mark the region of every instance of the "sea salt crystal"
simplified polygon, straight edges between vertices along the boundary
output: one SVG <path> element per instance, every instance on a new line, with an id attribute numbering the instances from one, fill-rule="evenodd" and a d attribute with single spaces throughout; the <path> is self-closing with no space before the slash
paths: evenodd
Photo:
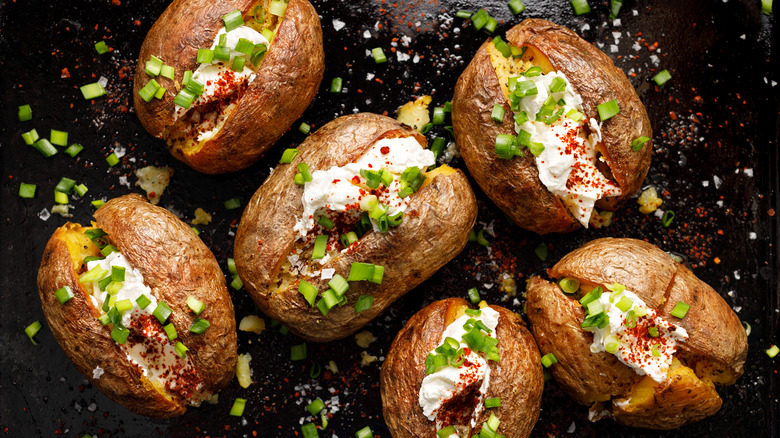
<path id="1" fill-rule="evenodd" d="M 750 232 L 749 234 L 749 238 L 752 240 L 756 240 L 757 238 L 757 234 L 754 232 Z"/>
<path id="2" fill-rule="evenodd" d="M 722 183 L 722 180 L 717 176 L 713 176 L 713 181 L 716 189 L 719 189 Z"/>
<path id="3" fill-rule="evenodd" d="M 341 30 L 345 26 L 345 22 L 337 19 L 335 19 L 331 22 L 333 23 L 333 28 L 337 31 Z"/>
<path id="4" fill-rule="evenodd" d="M 369 30 L 365 30 L 363 33 L 363 37 L 367 39 L 371 38 L 372 35 L 371 34 Z"/>
<path id="5" fill-rule="evenodd" d="M 321 279 L 323 280 L 327 280 L 332 279 L 335 273 L 335 269 L 333 268 L 323 268 L 321 272 Z"/>
<path id="6" fill-rule="evenodd" d="M 610 46 L 610 52 L 613 53 L 617 53 L 619 51 L 619 47 L 617 45 L 613 44 L 611 45 Z"/>
<path id="7" fill-rule="evenodd" d="M 752 168 L 746 168 L 748 169 L 744 169 L 744 171 L 745 175 L 749 177 L 753 177 L 754 173 Z"/>
<path id="8" fill-rule="evenodd" d="M 104 374 L 104 370 L 99 366 L 98 366 L 93 370 L 92 375 L 94 379 L 98 379 Z"/>
<path id="9" fill-rule="evenodd" d="M 703 187 L 709 187 L 709 181 L 703 181 L 701 182 L 702 186 Z"/>
<path id="10" fill-rule="evenodd" d="M 44 208 L 38 215 L 41 220 L 46 221 L 51 217 L 51 213 L 47 210 L 49 209 Z"/>

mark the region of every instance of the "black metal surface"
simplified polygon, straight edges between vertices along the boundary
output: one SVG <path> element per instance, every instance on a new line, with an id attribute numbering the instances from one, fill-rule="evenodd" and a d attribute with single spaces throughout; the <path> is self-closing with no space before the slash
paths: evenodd
<path id="1" fill-rule="evenodd" d="M 620 209 L 611 227 L 543 238 L 510 226 L 491 202 L 477 189 L 480 222 L 494 225 L 491 251 L 473 243 L 437 274 L 404 297 L 366 328 L 378 338 L 365 350 L 381 359 L 361 368 L 361 348 L 351 339 L 319 345 L 310 343 L 308 361 L 291 363 L 288 348 L 302 341 L 271 327 L 259 335 L 239 331 L 239 353 L 251 353 L 254 385 L 242 390 L 235 381 L 220 394 L 220 404 L 189 410 L 183 417 L 164 422 L 134 415 L 105 397 L 76 371 L 44 324 L 34 347 L 22 331 L 33 320 L 44 320 L 34 281 L 44 245 L 55 229 L 67 220 L 57 215 L 43 221 L 39 213 L 54 206 L 53 189 L 63 175 L 90 187 L 86 197 L 72 202 L 72 221 L 86 223 L 92 218 L 91 200 L 136 191 L 134 170 L 149 164 L 174 166 L 176 172 L 160 203 L 189 221 L 198 206 L 212 213 L 215 221 L 198 229 L 225 269 L 241 210 L 225 210 L 223 201 L 237 196 L 245 203 L 278 159 L 283 149 L 302 141 L 304 136 L 293 128 L 266 157 L 245 172 L 219 177 L 202 176 L 170 157 L 161 142 L 145 133 L 131 107 L 132 74 L 143 37 L 168 2 L 100 1 L 56 2 L 7 0 L 0 4 L 0 88 L 2 92 L 0 151 L 2 157 L 0 265 L 0 436 L 18 437 L 95 434 L 101 437 L 140 436 L 300 436 L 300 423 L 311 421 L 303 407 L 317 396 L 325 401 L 332 416 L 321 436 L 350 436 L 367 424 L 377 436 L 390 436 L 382 420 L 378 381 L 381 362 L 395 334 L 412 314 L 433 300 L 464 295 L 468 287 L 478 287 L 486 299 L 520 312 L 525 278 L 542 272 L 568 251 L 593 238 L 612 235 L 641 238 L 685 256 L 694 273 L 713 286 L 752 328 L 746 372 L 736 385 L 721 390 L 725 405 L 715 417 L 668 433 L 632 430 L 608 421 L 588 423 L 586 408 L 575 405 L 551 382 L 545 389 L 542 414 L 532 436 L 776 436 L 778 415 L 777 359 L 771 361 L 763 351 L 778 340 L 777 223 L 773 209 L 777 209 L 778 65 L 775 17 L 763 16 L 756 0 L 624 2 L 619 26 L 608 21 L 606 2 L 591 1 L 593 13 L 575 18 L 568 1 L 525 0 L 527 11 L 514 18 L 503 1 L 375 0 L 343 3 L 336 0 L 314 1 L 323 25 L 327 65 L 321 91 L 301 120 L 317 128 L 337 116 L 358 111 L 389 112 L 416 96 L 432 93 L 435 107 L 450 99 L 456 79 L 486 35 L 455 17 L 455 11 L 483 6 L 500 21 L 498 34 L 527 17 L 543 17 L 567 26 L 600 46 L 627 73 L 647 108 L 654 130 L 655 156 L 647 182 L 663 192 L 664 208 L 678 214 L 670 227 L 663 228 L 656 216 L 643 217 L 632 202 Z M 47 159 L 22 142 L 20 134 L 34 128 L 44 137 L 55 127 L 86 148 L 75 160 L 62 153 Z M 77 88 L 102 76 L 108 77 L 108 96 L 88 103 Z M 257 311 L 244 291 L 232 292 L 237 319 Z M 517 300 L 498 290 L 503 273 L 510 273 L 519 284 Z M 312 362 L 322 365 L 335 360 L 340 372 L 310 379 Z M 235 397 L 249 399 L 243 418 L 227 416 Z M 659 89 L 649 80 L 660 69 L 669 69 L 674 79 Z M 110 169 L 104 158 L 116 147 L 127 151 L 120 164 Z M 390 62 L 377 66 L 365 51 L 382 46 Z M 35 199 L 17 197 L 20 182 L 39 185 Z M 344 77 L 345 91 L 338 96 L 327 92 L 332 77 Z M 16 107 L 31 104 L 34 120 L 18 123 Z M 92 45 L 103 38 L 114 51 L 98 57 Z M 549 258 L 541 262 L 533 252 L 542 241 L 549 245 Z"/>

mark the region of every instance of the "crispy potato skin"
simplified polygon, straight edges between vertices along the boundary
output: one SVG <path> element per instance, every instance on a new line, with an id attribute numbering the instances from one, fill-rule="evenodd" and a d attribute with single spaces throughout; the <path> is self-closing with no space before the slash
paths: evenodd
<path id="1" fill-rule="evenodd" d="M 388 117 L 366 113 L 341 117 L 323 126 L 298 146 L 299 154 L 291 164 L 278 166 L 255 193 L 244 211 L 236 236 L 234 255 L 238 272 L 247 290 L 260 309 L 270 316 L 284 322 L 291 331 L 308 340 L 323 342 L 346 337 L 374 318 L 399 297 L 422 282 L 462 250 L 476 218 L 476 200 L 465 176 L 459 171 L 451 175 L 439 175 L 413 195 L 402 224 L 385 233 L 368 232 L 349 252 L 335 256 L 322 268 L 334 268 L 336 272 L 346 277 L 353 262 L 366 262 L 385 266 L 383 283 L 379 285 L 366 282 L 352 282 L 346 294 L 350 304 L 343 307 L 335 307 L 324 317 L 317 308 L 310 307 L 295 286 L 277 291 L 273 280 L 296 240 L 294 225 L 303 212 L 301 197 L 304 189 L 293 182 L 298 163 L 307 163 L 311 172 L 353 162 L 369 147 L 382 137 L 415 136 L 423 146 L 427 143 L 420 134 Z M 363 293 L 374 296 L 373 307 L 358 314 L 354 312 L 354 303 Z M 309 280 L 320 291 L 325 290 L 327 281 Z"/>
<path id="2" fill-rule="evenodd" d="M 541 183 L 533 156 L 518 157 L 508 160 L 497 158 L 494 148 L 497 134 L 515 134 L 513 117 L 509 103 L 503 94 L 487 50 L 489 39 L 481 47 L 457 82 L 453 100 L 453 125 L 460 152 L 473 177 L 489 197 L 520 226 L 540 234 L 571 232 L 581 226 L 571 215 L 560 200 Z M 631 196 L 639 189 L 649 169 L 652 145 L 649 140 L 639 152 L 631 151 L 631 142 L 642 135 L 652 138 L 652 129 L 645 109 L 625 75 L 606 55 L 568 29 L 544 20 L 528 19 L 506 32 L 507 41 L 518 47 L 532 46 L 545 55 L 557 71 L 564 73 L 583 100 L 583 107 L 586 118 L 599 120 L 597 105 L 617 98 L 621 112 L 602 124 L 603 146 L 601 150 L 623 194 L 617 199 L 600 201 L 600 207 L 610 209 Z M 505 109 L 504 120 L 499 124 L 490 119 L 494 104 L 500 104 Z"/>
<path id="3" fill-rule="evenodd" d="M 248 167 L 279 139 L 300 116 L 315 96 L 324 72 L 324 54 L 322 44 L 322 32 L 317 12 L 307 0 L 290 0 L 283 19 L 267 55 L 257 71 L 257 76 L 237 100 L 238 107 L 219 132 L 196 152 L 186 155 L 178 146 L 169 147 L 170 153 L 194 169 L 207 174 L 218 174 L 236 171 Z M 180 89 L 183 75 L 186 70 L 194 71 L 198 66 L 196 60 L 198 48 L 209 48 L 216 34 L 223 25 L 222 16 L 235 9 L 246 11 L 257 1 L 253 0 L 229 0 L 217 2 L 206 0 L 176 0 L 166 9 L 150 30 L 141 48 L 134 83 L 134 101 L 137 114 L 144 127 L 154 136 L 161 137 L 166 127 L 174 123 L 174 98 Z M 167 88 L 165 97 L 146 103 L 137 94 L 151 78 L 144 71 L 145 63 L 153 54 L 175 68 L 175 82 L 164 79 L 161 85 Z"/>
<path id="4" fill-rule="evenodd" d="M 133 194 L 110 200 L 95 213 L 96 225 L 106 231 L 132 266 L 138 269 L 158 300 L 164 300 L 173 311 L 170 319 L 179 334 L 179 339 L 190 349 L 188 354 L 208 391 L 218 391 L 234 377 L 237 343 L 233 308 L 222 273 L 213 255 L 186 224 L 164 209 L 150 204 L 141 196 Z M 63 236 L 70 229 L 78 229 L 77 225 L 67 224 L 56 231 L 46 246 L 38 276 L 38 288 L 47 321 L 60 345 L 82 374 L 110 398 L 139 414 L 160 418 L 179 416 L 186 410 L 186 402 L 165 396 L 153 388 L 137 367 L 131 365 L 119 346 L 110 338 L 110 329 L 102 326 L 96 318 L 101 314 L 90 302 L 89 293 L 82 285 Z M 207 304 L 200 316 L 212 324 L 202 335 L 190 334 L 189 329 L 195 317 L 186 304 L 186 298 L 191 295 Z M 63 306 L 59 303 L 53 292 L 66 284 L 72 288 L 75 297 Z M 106 372 L 98 379 L 92 378 L 92 372 L 98 365 Z"/>
<path id="5" fill-rule="evenodd" d="M 384 418 L 394 438 L 435 436 L 436 425 L 425 417 L 418 401 L 420 387 L 425 376 L 425 360 L 429 352 L 438 345 L 447 324 L 446 313 L 454 308 L 468 308 L 468 303 L 460 298 L 451 298 L 432 303 L 412 316 L 395 338 L 382 367 L 380 379 Z M 501 397 L 501 407 L 483 410 L 477 420 L 477 427 L 470 431 L 467 436 L 477 433 L 492 412 L 501 420 L 499 432 L 511 438 L 528 437 L 539 416 L 541 396 L 543 388 L 543 376 L 538 350 L 531 335 L 518 315 L 502 307 L 490 306 L 500 314 L 497 332 L 501 360 L 498 364 L 490 362 L 490 384 L 486 398 Z"/>
<path id="6" fill-rule="evenodd" d="M 657 247 L 639 240 L 604 238 L 595 240 L 568 254 L 548 271 L 552 278 L 573 277 L 591 286 L 619 283 L 624 285 L 657 311 L 660 316 L 685 329 L 690 337 L 679 344 L 682 352 L 703 358 L 735 379 L 742 374 L 747 351 L 747 336 L 738 318 L 718 293 Z M 556 284 L 533 276 L 527 290 L 527 311 L 532 330 L 542 354 L 554 353 L 560 363 L 549 368 L 557 382 L 577 401 L 587 406 L 613 399 L 611 415 L 617 421 L 630 426 L 658 429 L 674 428 L 712 415 L 719 409 L 721 401 L 711 384 L 697 378 L 692 374 L 676 373 L 670 381 L 655 386 L 652 404 L 641 406 L 646 411 L 626 409 L 615 402 L 620 397 L 626 397 L 642 378 L 610 354 L 604 352 L 596 354 L 589 353 L 592 335 L 581 329 L 580 324 L 584 317 L 584 310 L 575 299 L 565 296 Z M 682 321 L 671 316 L 671 311 L 679 300 L 692 306 Z"/>

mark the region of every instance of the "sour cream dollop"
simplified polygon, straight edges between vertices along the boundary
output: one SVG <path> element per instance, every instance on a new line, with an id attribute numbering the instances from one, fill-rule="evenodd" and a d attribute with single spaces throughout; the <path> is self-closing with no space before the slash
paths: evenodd
<path id="1" fill-rule="evenodd" d="M 122 325 L 131 331 L 125 343 L 119 345 L 129 361 L 140 369 L 141 373 L 150 380 L 157 380 L 170 392 L 184 398 L 190 405 L 199 405 L 202 401 L 211 397 L 210 393 L 202 390 L 203 385 L 189 357 L 181 358 L 175 350 L 175 342 L 169 340 L 165 331 L 153 313 L 158 303 L 149 286 L 147 286 L 140 271 L 132 266 L 125 256 L 118 252 L 113 252 L 103 259 L 87 262 L 88 270 L 98 266 L 111 273 L 114 266 L 126 269 L 121 289 L 115 294 L 115 301 L 129 300 L 133 307 L 122 315 Z M 101 311 L 101 315 L 107 313 L 102 310 L 104 302 L 110 299 L 108 292 L 101 291 L 96 280 L 92 285 L 91 303 Z M 142 294 L 151 301 L 143 310 L 138 304 L 137 300 Z M 103 370 L 98 374 L 99 367 L 93 371 L 93 377 L 98 378 L 103 374 Z"/>
<path id="2" fill-rule="evenodd" d="M 294 229 L 302 238 L 314 228 L 316 219 L 321 215 L 330 212 L 354 213 L 358 218 L 360 213 L 360 200 L 365 196 L 371 194 L 365 187 L 366 180 L 359 175 L 361 170 L 377 170 L 386 169 L 393 175 L 393 183 L 385 190 L 373 191 L 377 196 L 379 202 L 389 207 L 387 215 L 392 216 L 407 209 L 410 201 L 409 196 L 403 199 L 399 197 L 401 175 L 407 168 L 416 166 L 422 171 L 435 163 L 435 156 L 430 150 L 424 149 L 414 137 L 400 137 L 396 138 L 383 138 L 375 143 L 354 162 L 340 167 L 336 166 L 326 170 L 317 170 L 312 173 L 312 181 L 305 183 L 302 198 L 304 209 L 302 217 L 298 219 Z M 375 232 L 379 230 L 377 223 L 372 220 Z"/>
<path id="3" fill-rule="evenodd" d="M 217 46 L 222 35 L 226 35 L 226 47 L 230 48 L 230 59 L 226 61 L 217 61 L 200 64 L 193 74 L 191 78 L 204 85 L 204 92 L 195 100 L 190 108 L 201 106 L 210 102 L 224 99 L 242 85 L 251 83 L 257 77 L 248 59 L 241 71 L 234 71 L 232 67 L 233 59 L 237 56 L 247 56 L 234 50 L 241 38 L 247 39 L 254 44 L 264 44 L 269 48 L 269 41 L 260 33 L 250 27 L 242 25 L 228 32 L 223 26 L 218 32 L 210 48 L 212 50 Z M 194 112 L 192 116 L 193 122 L 203 125 L 198 129 L 196 141 L 200 141 L 213 135 L 219 125 L 218 115 L 216 111 L 204 114 Z M 189 110 L 177 105 L 175 109 L 176 120 Z"/>
<path id="4" fill-rule="evenodd" d="M 600 172 L 596 166 L 597 155 L 596 146 L 601 140 L 601 125 L 593 118 L 587 120 L 592 134 L 586 137 L 583 120 L 576 121 L 566 115 L 571 111 L 583 112 L 582 99 L 576 92 L 564 74 L 558 71 L 536 76 L 522 77 L 520 81 L 534 81 L 538 94 L 522 97 L 519 102 L 519 112 L 524 111 L 529 120 L 515 127 L 517 133 L 524 129 L 532 135 L 530 141 L 543 144 L 545 149 L 535 158 L 541 181 L 549 191 L 558 196 L 576 219 L 587 228 L 596 201 L 601 198 L 621 195 L 621 190 L 616 184 Z M 561 118 L 550 125 L 536 119 L 537 114 L 549 96 L 564 104 L 555 106 L 563 109 Z M 552 92 L 549 87 L 556 77 L 565 82 L 564 91 Z"/>
<path id="5" fill-rule="evenodd" d="M 465 359 L 464 364 L 459 368 L 446 366 L 433 373 L 426 376 L 423 380 L 419 392 L 418 401 L 426 417 L 431 421 L 437 421 L 437 428 L 449 426 L 443 423 L 439 417 L 440 409 L 446 402 L 473 385 L 481 381 L 476 397 L 477 401 L 470 417 L 471 426 L 475 428 L 477 417 L 483 408 L 490 381 L 490 368 L 485 358 L 470 350 L 462 338 L 466 331 L 463 327 L 470 318 L 480 321 L 492 331 L 485 336 L 495 337 L 499 316 L 498 312 L 489 307 L 483 307 L 479 316 L 474 316 L 466 314 L 458 318 L 448 326 L 443 333 L 439 345 L 443 345 L 445 338 L 450 337 L 460 342 L 460 347 L 464 349 Z M 430 353 L 436 353 L 434 348 Z"/>
<path id="6" fill-rule="evenodd" d="M 591 327 L 585 329 L 594 333 L 594 340 L 591 346 L 591 352 L 595 353 L 606 351 L 607 344 L 615 341 L 615 336 L 620 345 L 614 354 L 623 363 L 631 368 L 639 375 L 648 375 L 658 383 L 666 380 L 668 370 L 672 362 L 672 356 L 677 350 L 678 344 L 688 338 L 687 331 L 683 328 L 675 325 L 658 316 L 657 311 L 648 307 L 637 295 L 628 290 L 620 292 L 603 292 L 599 299 L 609 318 L 609 324 L 603 328 Z M 636 327 L 630 328 L 627 323 L 627 315 L 632 309 L 635 313 L 643 310 L 647 312 L 643 317 L 636 317 Z M 617 305 L 624 296 L 633 303 L 624 313 Z M 654 326 L 658 331 L 658 337 L 651 337 L 647 330 Z"/>

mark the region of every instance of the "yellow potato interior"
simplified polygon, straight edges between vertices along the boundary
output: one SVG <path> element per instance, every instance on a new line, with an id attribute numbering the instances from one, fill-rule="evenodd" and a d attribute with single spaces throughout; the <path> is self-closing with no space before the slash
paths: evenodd
<path id="1" fill-rule="evenodd" d="M 509 78 L 519 76 L 525 71 L 534 65 L 520 58 L 516 58 L 511 56 L 508 58 L 504 57 L 501 52 L 496 49 L 494 44 L 488 43 L 487 48 L 491 62 L 494 68 L 504 95 L 508 99 L 509 95 L 508 82 Z"/>
<path id="2" fill-rule="evenodd" d="M 69 256 L 73 264 L 73 268 L 77 275 L 85 269 L 83 259 L 88 256 L 101 256 L 100 249 L 83 232 L 94 228 L 92 227 L 82 227 L 80 224 L 68 223 L 61 228 L 60 238 L 67 244 Z"/>

